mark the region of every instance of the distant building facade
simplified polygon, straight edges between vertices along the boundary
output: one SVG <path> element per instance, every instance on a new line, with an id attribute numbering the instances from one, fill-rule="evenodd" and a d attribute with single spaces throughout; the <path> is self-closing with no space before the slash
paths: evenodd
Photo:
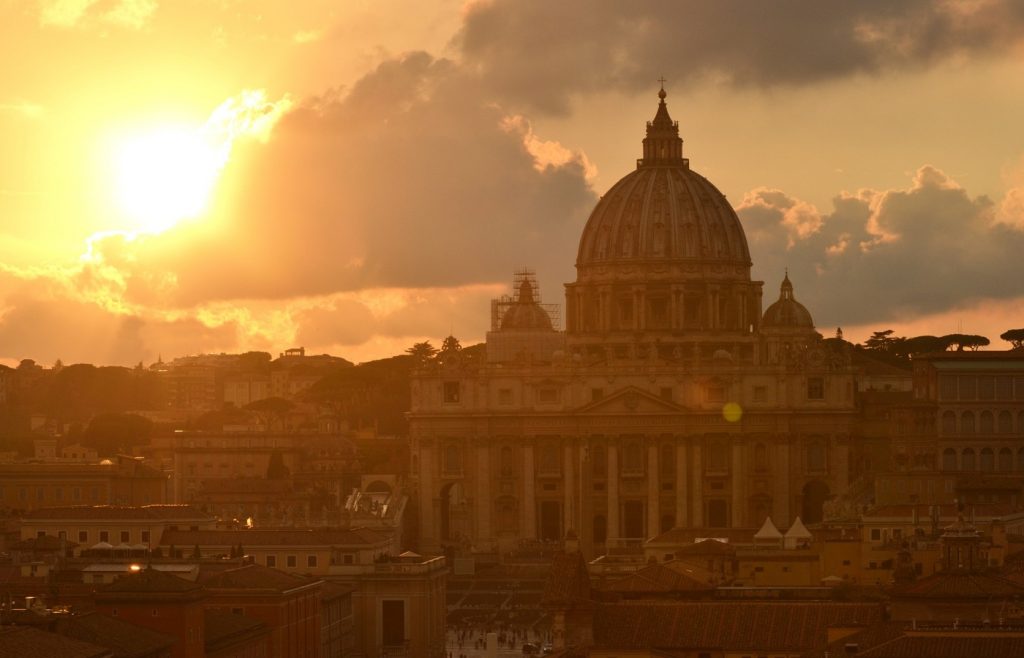
<path id="1" fill-rule="evenodd" d="M 856 374 L 846 343 L 823 339 L 785 276 L 777 300 L 762 311 L 762 283 L 750 278 L 751 261 L 742 225 L 722 193 L 690 167 L 662 94 L 655 119 L 649 123 L 638 168 L 614 185 L 595 207 L 580 240 L 576 281 L 566 285 L 566 331 L 559 332 L 540 303 L 535 282 L 526 277 L 487 340 L 486 357 L 443 354 L 413 375 L 410 431 L 418 491 L 421 547 L 429 552 L 449 546 L 485 550 L 507 550 L 522 539 L 555 541 L 575 529 L 586 554 L 600 553 L 619 541 L 636 542 L 674 527 L 756 527 L 768 516 L 787 526 L 798 515 L 810 522 L 821 520 L 823 502 L 848 488 L 852 442 L 857 431 Z"/>

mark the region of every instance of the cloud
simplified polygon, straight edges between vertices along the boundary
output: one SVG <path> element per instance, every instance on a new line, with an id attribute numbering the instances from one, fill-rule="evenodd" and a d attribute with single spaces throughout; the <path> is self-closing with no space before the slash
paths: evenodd
<path id="1" fill-rule="evenodd" d="M 112 3 L 99 0 L 40 0 L 39 17 L 40 25 L 64 28 L 70 28 L 93 25 L 109 25 L 138 30 L 145 26 L 158 8 L 158 0 L 119 0 Z"/>
<path id="2" fill-rule="evenodd" d="M 766 303 L 774 299 L 773 289 L 788 266 L 797 298 L 808 307 L 820 327 L 903 321 L 930 314 L 940 314 L 954 308 L 974 308 L 984 300 L 1017 298 L 1021 292 L 1018 280 L 1009 273 L 1019 270 L 1019 257 L 1024 251 L 1024 233 L 1020 214 L 999 223 L 996 212 L 1010 212 L 1021 191 L 1012 187 L 1000 205 L 983 196 L 973 197 L 951 177 L 933 166 L 920 167 L 906 189 L 848 191 L 834 197 L 832 211 L 821 216 L 816 230 L 802 235 L 793 229 L 792 210 L 803 203 L 781 192 L 756 190 L 747 196 L 737 210 L 746 228 L 752 254 L 755 275 L 766 280 Z"/>
<path id="3" fill-rule="evenodd" d="M 237 143 L 221 179 L 221 194 L 208 222 L 184 223 L 158 236 L 107 236 L 93 242 L 89 275 L 117 288 L 128 304 L 162 304 L 179 307 L 239 298 L 282 299 L 372 288 L 416 288 L 449 287 L 506 280 L 513 269 L 526 263 L 537 268 L 550 286 L 569 280 L 575 244 L 584 221 L 596 198 L 586 179 L 590 166 L 585 156 L 538 137 L 524 120 L 511 118 L 481 98 L 478 87 L 452 62 L 416 52 L 385 63 L 345 92 L 335 92 L 301 102 L 279 118 L 267 143 Z"/>
<path id="4" fill-rule="evenodd" d="M 487 0 L 468 6 L 463 26 L 455 41 L 463 57 L 490 87 L 504 99 L 553 112 L 566 112 L 572 95 L 615 89 L 626 92 L 649 88 L 662 73 L 676 86 L 706 79 L 723 80 L 736 85 L 761 87 L 808 84 L 856 75 L 920 68 L 954 56 L 999 53 L 1020 42 L 1024 33 L 1024 6 L 1015 0 L 988 0 L 970 3 L 929 0 L 845 0 L 824 3 L 813 0 L 755 3 L 740 0 L 639 0 L 632 2 L 569 0 L 553 3 L 542 0 Z"/>

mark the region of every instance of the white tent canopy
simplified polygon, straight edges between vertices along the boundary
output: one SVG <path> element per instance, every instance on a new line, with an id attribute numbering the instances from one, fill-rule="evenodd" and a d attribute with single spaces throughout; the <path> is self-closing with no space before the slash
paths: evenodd
<path id="1" fill-rule="evenodd" d="M 770 516 L 765 519 L 765 520 L 760 529 L 754 535 L 754 540 L 770 540 L 775 541 L 783 538 L 782 534 L 774 524 Z"/>

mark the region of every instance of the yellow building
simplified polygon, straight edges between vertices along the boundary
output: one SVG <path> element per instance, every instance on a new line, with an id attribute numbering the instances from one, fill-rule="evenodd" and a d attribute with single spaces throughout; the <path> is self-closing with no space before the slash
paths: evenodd
<path id="1" fill-rule="evenodd" d="M 124 546 L 133 548 L 140 547 L 152 549 L 160 545 L 165 533 L 179 528 L 190 529 L 212 529 L 215 525 L 214 519 L 193 507 L 180 505 L 116 506 L 81 506 L 41 508 L 28 513 L 21 519 L 21 537 L 25 539 L 44 536 L 61 538 L 77 543 L 79 552 L 102 545 L 107 548 Z"/>

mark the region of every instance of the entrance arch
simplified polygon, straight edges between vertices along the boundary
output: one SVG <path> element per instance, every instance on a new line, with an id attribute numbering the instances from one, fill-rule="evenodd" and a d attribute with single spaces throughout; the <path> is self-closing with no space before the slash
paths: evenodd
<path id="1" fill-rule="evenodd" d="M 802 493 L 802 510 L 801 519 L 806 523 L 820 523 L 823 519 L 823 505 L 830 496 L 830 491 L 828 485 L 818 480 L 808 482 L 803 488 Z"/>

